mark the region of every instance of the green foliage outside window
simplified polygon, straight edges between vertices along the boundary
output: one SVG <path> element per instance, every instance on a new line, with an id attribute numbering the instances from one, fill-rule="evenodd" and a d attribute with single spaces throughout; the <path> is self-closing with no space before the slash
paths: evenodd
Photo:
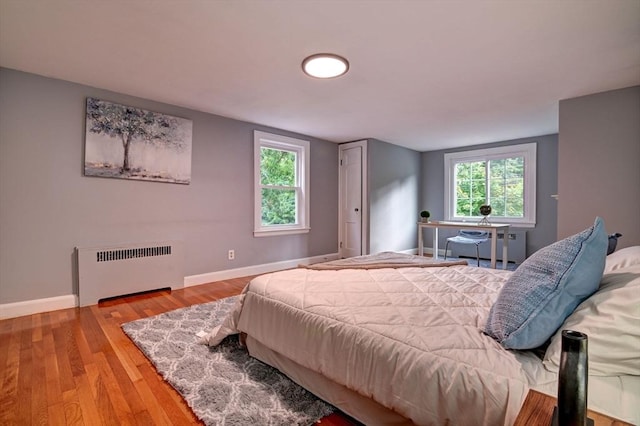
<path id="1" fill-rule="evenodd" d="M 295 190 L 286 190 L 262 189 L 262 225 L 284 225 L 296 223 L 295 206 Z"/>
<path id="2" fill-rule="evenodd" d="M 480 216 L 479 209 L 481 205 L 488 204 L 492 206 L 492 216 L 497 217 L 524 218 L 524 157 L 515 157 L 494 160 L 458 163 L 455 168 L 456 190 L 456 216 L 469 217 Z"/>
<path id="3" fill-rule="evenodd" d="M 260 163 L 260 182 L 262 186 L 262 210 L 261 215 L 262 225 L 285 225 L 297 223 L 296 216 L 296 187 L 297 183 L 296 174 L 296 153 L 284 150 L 262 147 Z"/>

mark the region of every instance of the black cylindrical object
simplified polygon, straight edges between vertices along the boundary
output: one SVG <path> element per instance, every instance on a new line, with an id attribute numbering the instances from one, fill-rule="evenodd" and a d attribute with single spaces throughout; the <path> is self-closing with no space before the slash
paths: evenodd
<path id="1" fill-rule="evenodd" d="M 569 330 L 562 330 L 562 347 L 559 371 L 558 386 L 558 426 L 587 426 L 587 398 L 588 376 L 588 336 L 580 332 Z"/>

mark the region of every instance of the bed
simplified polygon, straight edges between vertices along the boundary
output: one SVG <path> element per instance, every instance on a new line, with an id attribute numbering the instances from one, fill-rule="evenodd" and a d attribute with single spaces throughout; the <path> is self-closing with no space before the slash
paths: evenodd
<path id="1" fill-rule="evenodd" d="M 505 349 L 505 341 L 486 333 L 507 282 L 519 271 L 514 272 L 465 266 L 387 265 L 383 267 L 324 268 L 320 270 L 301 268 L 262 275 L 252 280 L 243 291 L 235 308 L 226 321 L 203 338 L 203 342 L 214 345 L 230 334 L 242 333 L 251 355 L 281 370 L 296 382 L 365 424 L 480 425 L 513 424 L 528 391 L 533 388 L 552 395 L 557 391 L 557 368 L 560 350 L 556 331 L 542 346 L 548 348 L 542 358 L 539 350 Z M 595 292 L 577 303 L 563 322 L 573 329 L 589 333 L 590 360 L 594 367 L 589 376 L 589 408 L 640 425 L 640 370 L 638 350 L 640 346 L 640 247 L 626 250 L 601 268 Z M 612 331 L 622 327 L 629 330 L 621 340 Z M 619 311 L 624 318 L 622 326 L 616 317 Z"/>

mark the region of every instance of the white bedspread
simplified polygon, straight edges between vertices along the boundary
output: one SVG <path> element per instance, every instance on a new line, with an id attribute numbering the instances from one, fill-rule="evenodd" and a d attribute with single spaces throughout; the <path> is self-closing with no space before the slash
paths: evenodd
<path id="1" fill-rule="evenodd" d="M 508 351 L 480 331 L 499 290 L 511 272 L 491 269 L 460 266 L 459 267 L 321 271 L 298 269 L 263 275 L 253 280 L 244 291 L 236 311 L 221 328 L 214 331 L 204 339 L 213 346 L 231 333 L 245 332 L 269 348 L 403 415 L 417 424 L 496 425 L 513 423 L 529 387 L 534 383 L 554 382 L 556 375 L 545 371 L 539 359 L 529 353 Z"/>

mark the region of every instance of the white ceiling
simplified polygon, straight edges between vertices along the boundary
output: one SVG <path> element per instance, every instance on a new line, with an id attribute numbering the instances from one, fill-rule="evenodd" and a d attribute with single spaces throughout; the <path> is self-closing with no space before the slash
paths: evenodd
<path id="1" fill-rule="evenodd" d="M 305 134 L 339 143 L 370 137 L 423 151 L 554 133 L 558 131 L 558 101 L 563 99 L 640 84 L 640 0 L 544 0 L 494 1 L 472 0 L 445 1 L 395 0 L 273 0 L 269 1 L 143 0 L 0 0 L 0 66 L 35 73 Z M 350 73 L 335 80 L 316 80 L 301 73 L 301 62 L 307 55 L 328 51 L 345 56 L 350 62 Z"/>

